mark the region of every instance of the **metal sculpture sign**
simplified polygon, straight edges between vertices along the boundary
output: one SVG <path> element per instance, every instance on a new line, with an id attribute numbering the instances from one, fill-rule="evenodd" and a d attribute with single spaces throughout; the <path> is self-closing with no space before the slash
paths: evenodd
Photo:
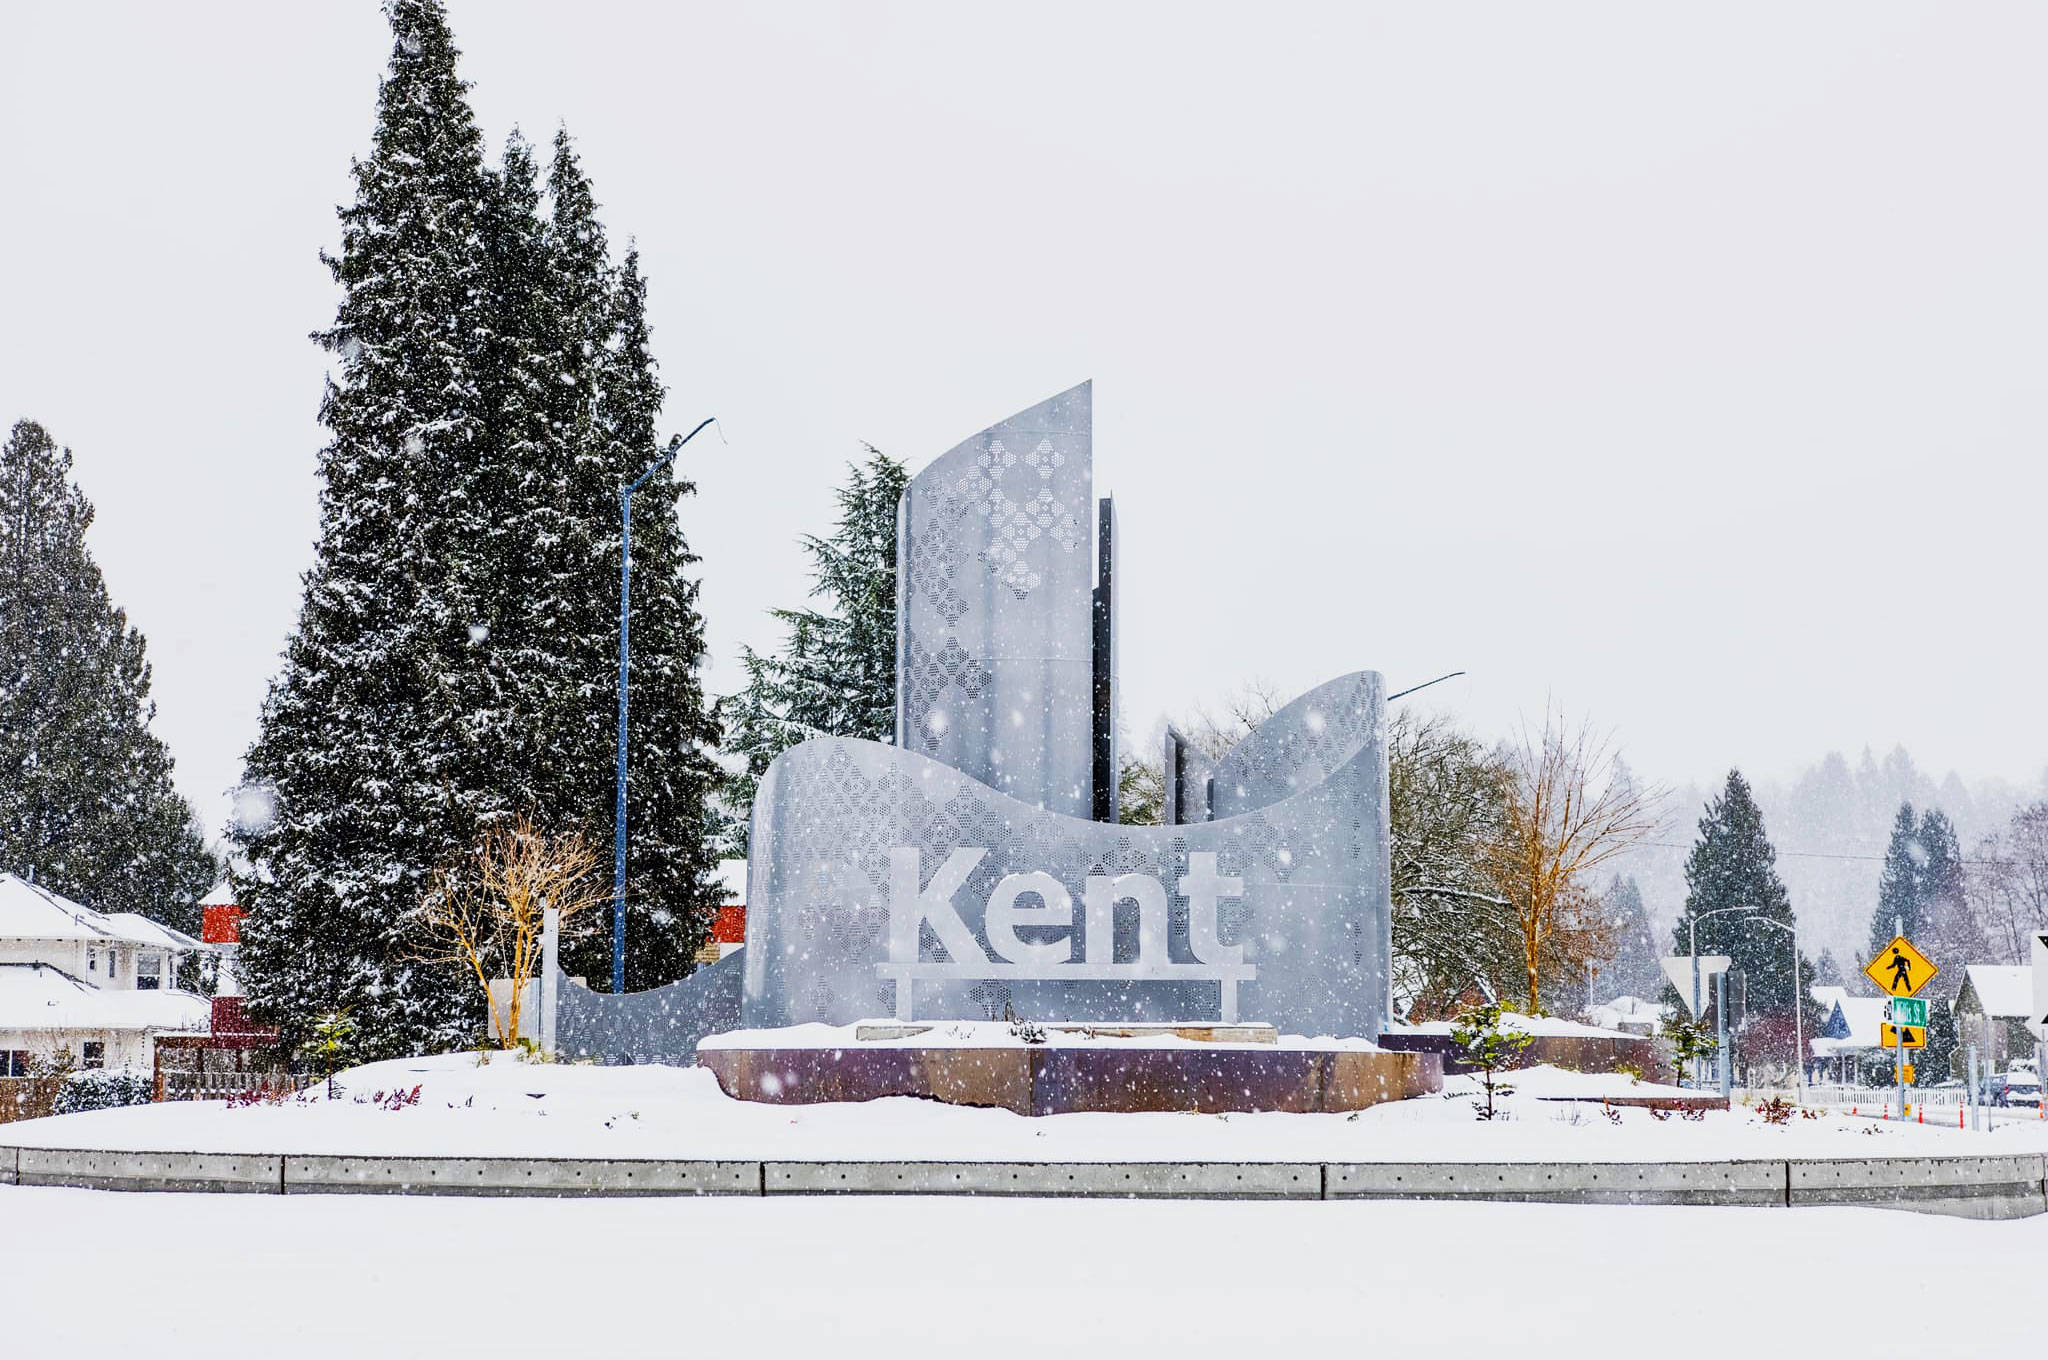
<path id="1" fill-rule="evenodd" d="M 1221 983 L 1221 1022 L 1237 1022 L 1237 983 L 1257 978 L 1257 967 L 1245 963 L 1243 944 L 1223 945 L 1218 934 L 1218 904 L 1243 895 L 1243 879 L 1218 873 L 1216 853 L 1192 853 L 1177 890 L 1188 903 L 1187 941 L 1192 961 L 1175 962 L 1169 947 L 1169 894 L 1161 879 L 1146 873 L 1090 874 L 1084 878 L 1082 934 L 1075 936 L 1074 901 L 1061 880 L 1044 870 L 1009 874 L 997 882 L 981 913 L 990 953 L 984 951 L 951 900 L 987 853 L 985 848 L 956 848 L 922 889 L 916 847 L 892 849 L 888 960 L 876 966 L 878 976 L 896 981 L 896 1018 L 911 1021 L 916 980 L 1206 980 Z M 1136 956 L 1126 963 L 1114 960 L 1117 911 L 1125 903 L 1137 909 Z M 920 928 L 929 924 L 948 959 L 927 961 L 921 957 Z M 1027 941 L 1019 932 L 1029 930 L 1036 938 Z"/>

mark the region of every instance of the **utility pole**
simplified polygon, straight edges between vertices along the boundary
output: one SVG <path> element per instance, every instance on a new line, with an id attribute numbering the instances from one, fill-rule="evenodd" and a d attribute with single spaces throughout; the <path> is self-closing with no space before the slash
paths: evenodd
<path id="1" fill-rule="evenodd" d="M 716 418 L 706 418 L 683 439 L 675 441 L 637 480 L 621 488 L 622 530 L 615 811 L 615 867 L 613 885 L 612 993 L 621 994 L 625 989 L 625 880 L 627 849 L 627 748 L 630 641 L 631 498 L 647 480 L 676 457 L 683 447 Z"/>
<path id="2" fill-rule="evenodd" d="M 1732 1068 L 1727 1043 L 1727 970 L 1715 974 L 1717 997 L 1717 1025 L 1719 1048 L 1719 1082 L 1721 1094 L 1724 1100 L 1730 1098 L 1732 1087 Z"/>

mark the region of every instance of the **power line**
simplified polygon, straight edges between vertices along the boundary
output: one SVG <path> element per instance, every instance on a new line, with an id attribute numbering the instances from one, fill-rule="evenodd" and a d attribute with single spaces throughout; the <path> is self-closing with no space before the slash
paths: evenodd
<path id="1" fill-rule="evenodd" d="M 1778 849 L 1774 848 L 1776 856 L 1780 858 L 1790 857 L 1869 862 L 1882 862 L 1889 857 L 1879 854 L 1847 854 L 1820 852 L 1806 852 Z M 1652 847 L 1690 850 L 1693 846 L 1679 843 L 1644 841 L 1638 844 Z M 1965 864 L 1992 865 L 2000 862 L 1993 860 L 1963 858 L 1959 862 Z"/>

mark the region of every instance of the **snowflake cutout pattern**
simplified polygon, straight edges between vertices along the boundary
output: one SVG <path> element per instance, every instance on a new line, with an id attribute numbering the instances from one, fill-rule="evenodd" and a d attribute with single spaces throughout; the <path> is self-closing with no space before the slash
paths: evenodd
<path id="1" fill-rule="evenodd" d="M 1046 438 L 1021 458 L 997 439 L 992 439 L 957 488 L 990 527 L 993 537 L 980 559 L 1020 601 L 1044 582 L 1029 560 L 1030 545 L 1045 536 L 1071 553 L 1080 543 L 1080 526 L 1072 510 L 1053 490 L 1053 476 L 1067 461 Z M 1013 477 L 1023 484 L 1013 487 Z"/>

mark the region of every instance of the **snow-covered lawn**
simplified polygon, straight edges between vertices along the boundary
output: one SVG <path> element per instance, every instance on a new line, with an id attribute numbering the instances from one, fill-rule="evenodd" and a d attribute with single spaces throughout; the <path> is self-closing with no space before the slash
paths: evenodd
<path id="1" fill-rule="evenodd" d="M 1356 1115 L 1072 1114 L 1038 1118 L 903 1098 L 857 1104 L 778 1106 L 729 1099 L 704 1069 L 530 1064 L 503 1056 L 485 1066 L 468 1054 L 374 1063 L 342 1075 L 339 1098 L 330 1102 L 319 1089 L 285 1105 L 234 1107 L 218 1102 L 162 1104 L 0 1126 L 0 1143 L 55 1147 L 241 1152 L 729 1159 L 1420 1161 L 1469 1160 L 1688 1160 L 2026 1152 L 2048 1149 L 2048 1124 L 2006 1121 L 1990 1132 L 1853 1119 L 1840 1112 L 1773 1127 L 1749 1110 L 1657 1119 L 1647 1110 L 1541 1100 L 1535 1097 L 1652 1090 L 1619 1077 L 1582 1075 L 1543 1068 L 1519 1075 L 1506 1120 L 1483 1124 L 1474 1118 L 1475 1081 L 1454 1078 L 1444 1095 L 1379 1106 Z M 416 1088 L 418 1102 L 388 1109 L 389 1095 Z"/>
<path id="2" fill-rule="evenodd" d="M 1838 1356 L 1873 1345 L 1877 1300 L 1861 1283 L 1909 1271 L 1915 1298 L 1986 1300 L 1921 1338 L 1936 1355 L 2031 1355 L 2040 1343 L 2039 1279 L 2048 1263 L 2048 1218 L 1988 1224 L 1866 1209 L 1727 1209 L 1354 1202 L 1255 1203 L 956 1199 L 513 1200 L 165 1195 L 0 1187 L 0 1355 L 27 1357 L 577 1356 L 986 1357 L 1369 1355 L 1400 1356 Z"/>

